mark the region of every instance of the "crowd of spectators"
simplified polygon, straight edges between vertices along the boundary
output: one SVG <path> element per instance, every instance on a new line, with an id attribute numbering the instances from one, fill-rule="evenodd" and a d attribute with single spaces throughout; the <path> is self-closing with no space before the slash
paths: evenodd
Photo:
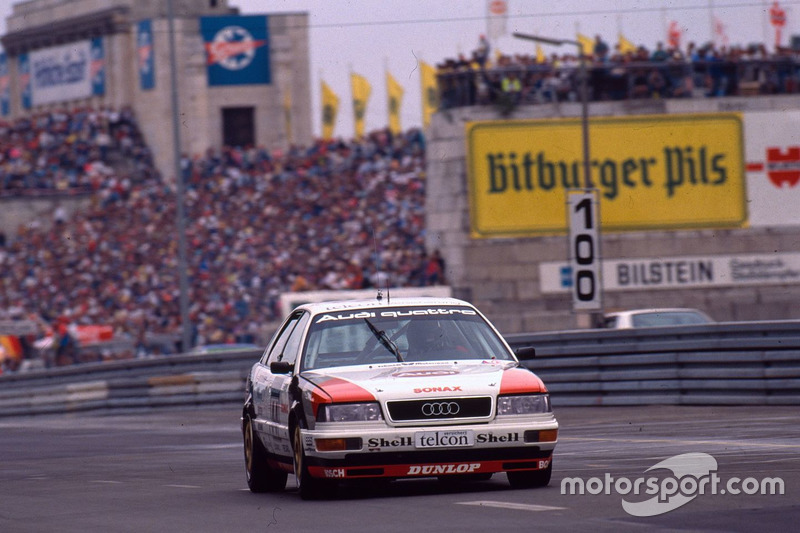
<path id="1" fill-rule="evenodd" d="M 0 196 L 82 193 L 97 190 L 113 173 L 108 164 L 110 149 L 115 146 L 121 156 L 130 159 L 134 165 L 147 169 L 150 161 L 149 153 L 136 126 L 130 109 L 114 110 L 105 108 L 100 110 L 88 109 L 78 109 L 70 111 L 56 111 L 31 115 L 11 121 L 0 121 Z"/>
<path id="2" fill-rule="evenodd" d="M 415 129 L 398 136 L 382 130 L 356 141 L 330 140 L 281 152 L 252 147 L 209 149 L 205 154 L 183 158 L 190 290 L 190 318 L 195 327 L 195 344 L 259 341 L 260 329 L 280 318 L 278 305 L 280 292 L 319 289 L 359 289 L 374 286 L 418 286 L 444 283 L 439 255 L 426 256 L 424 245 L 425 150 L 423 133 Z M 23 227 L 0 248 L 0 308 L 22 308 L 52 323 L 65 319 L 76 324 L 109 324 L 139 340 L 149 333 L 180 332 L 180 319 L 175 187 L 156 173 L 130 111 L 119 115 L 83 110 L 75 112 L 56 112 L 13 124 L 0 133 L 0 144 L 16 158 L 34 162 L 49 150 L 26 140 L 39 139 L 57 123 L 57 132 L 76 130 L 73 142 L 60 149 L 65 160 L 81 160 L 85 169 L 74 166 L 74 182 L 91 190 L 91 207 L 70 217 L 57 216 L 52 224 Z M 61 168 L 45 165 L 46 172 L 35 181 L 15 177 L 10 180 L 17 195 L 38 188 L 63 190 L 56 185 Z M 112 139 L 104 152 L 98 142 L 98 132 L 107 131 Z M 125 154 L 124 165 L 112 165 L 108 156 Z M 106 169 L 97 175 L 85 170 L 86 164 Z M 134 168 L 130 174 L 118 168 Z"/>
<path id="3" fill-rule="evenodd" d="M 712 42 L 699 47 L 690 42 L 684 50 L 659 43 L 653 51 L 641 46 L 622 52 L 618 44 L 613 50 L 600 36 L 596 36 L 592 54 L 585 57 L 587 73 L 588 97 L 591 101 L 664 98 L 709 97 L 741 95 L 800 93 L 800 51 L 782 48 L 771 53 L 762 45 L 716 47 Z M 580 57 L 577 53 L 553 54 L 548 57 L 524 54 L 497 55 L 492 62 L 487 43 L 482 38 L 478 46 L 469 57 L 462 54 L 458 58 L 446 60 L 437 65 L 442 108 L 496 104 L 507 112 L 517 105 L 580 100 Z"/>

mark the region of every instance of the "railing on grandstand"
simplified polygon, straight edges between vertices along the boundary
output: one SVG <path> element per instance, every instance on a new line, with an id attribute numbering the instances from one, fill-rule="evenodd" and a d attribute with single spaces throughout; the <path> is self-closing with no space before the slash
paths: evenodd
<path id="1" fill-rule="evenodd" d="M 590 101 L 771 95 L 800 93 L 800 59 L 788 56 L 759 60 L 743 60 L 644 62 L 593 64 L 587 68 Z M 469 68 L 441 71 L 437 74 L 440 94 L 440 109 L 497 104 L 503 106 L 579 101 L 579 65 L 555 67 L 549 64 L 521 64 L 478 70 Z M 503 78 L 512 75 L 521 80 L 521 92 L 512 94 L 503 90 Z"/>

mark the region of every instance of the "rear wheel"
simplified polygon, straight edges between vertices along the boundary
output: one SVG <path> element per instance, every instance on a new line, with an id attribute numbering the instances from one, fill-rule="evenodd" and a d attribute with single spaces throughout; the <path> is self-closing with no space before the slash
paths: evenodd
<path id="1" fill-rule="evenodd" d="M 331 489 L 333 488 L 335 483 L 330 480 L 315 478 L 310 475 L 302 441 L 301 429 L 299 424 L 294 426 L 292 443 L 293 449 L 294 469 L 300 495 L 303 500 L 316 499 L 332 493 Z"/>
<path id="2" fill-rule="evenodd" d="M 507 472 L 508 481 L 513 488 L 528 488 L 543 487 L 548 485 L 550 481 L 552 473 L 552 459 L 546 469 L 531 471 L 513 471 Z"/>
<path id="3" fill-rule="evenodd" d="M 267 453 L 257 435 L 255 435 L 251 415 L 247 412 L 244 416 L 243 427 L 244 451 L 247 482 L 251 491 L 256 493 L 281 491 L 285 488 L 287 477 L 287 472 L 275 470 L 270 467 L 266 457 Z"/>

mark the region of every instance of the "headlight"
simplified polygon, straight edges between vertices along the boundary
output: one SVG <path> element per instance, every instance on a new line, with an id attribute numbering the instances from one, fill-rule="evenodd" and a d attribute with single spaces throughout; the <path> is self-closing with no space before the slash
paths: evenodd
<path id="1" fill-rule="evenodd" d="M 528 414 L 547 413 L 552 411 L 548 394 L 538 394 L 534 395 L 504 396 L 498 398 L 498 405 L 497 412 L 498 416 L 505 415 L 521 415 Z"/>
<path id="2" fill-rule="evenodd" d="M 318 421 L 323 422 L 348 422 L 371 421 L 378 421 L 383 419 L 381 413 L 380 406 L 376 403 L 353 403 L 351 404 L 327 404 L 322 406 L 318 415 Z"/>

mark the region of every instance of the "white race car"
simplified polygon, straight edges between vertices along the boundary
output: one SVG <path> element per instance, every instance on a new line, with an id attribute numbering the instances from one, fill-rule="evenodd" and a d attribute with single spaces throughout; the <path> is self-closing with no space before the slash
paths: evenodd
<path id="1" fill-rule="evenodd" d="M 558 424 L 552 411 L 546 387 L 536 375 L 520 365 L 517 358 L 532 358 L 533 348 L 519 349 L 516 356 L 489 321 L 473 306 L 461 300 L 420 298 L 307 304 L 297 308 L 285 320 L 248 376 L 242 420 L 247 481 L 252 492 L 284 490 L 288 473 L 295 473 L 302 498 L 320 497 L 339 481 L 378 478 L 438 477 L 445 480 L 489 479 L 493 473 L 506 472 L 512 487 L 546 486 L 551 478 L 553 450 L 557 442 Z"/>

